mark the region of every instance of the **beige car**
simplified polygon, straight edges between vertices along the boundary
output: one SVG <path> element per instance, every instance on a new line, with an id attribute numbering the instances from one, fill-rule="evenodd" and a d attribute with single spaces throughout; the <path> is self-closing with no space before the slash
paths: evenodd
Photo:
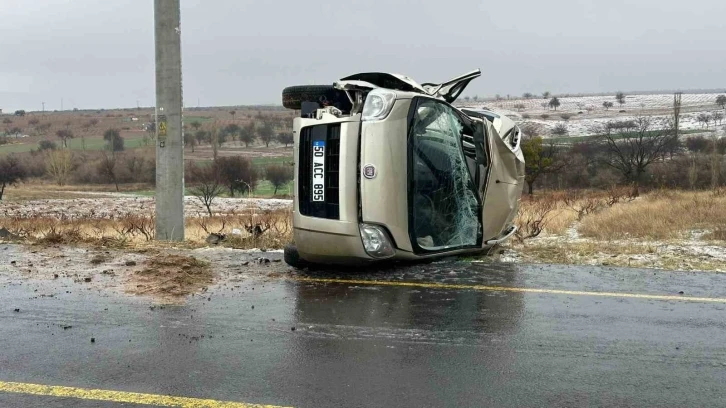
<path id="1" fill-rule="evenodd" d="M 517 212 L 524 179 L 524 160 L 520 148 L 521 132 L 510 118 L 482 109 L 457 108 L 451 105 L 472 79 L 481 75 L 478 70 L 440 84 L 418 84 L 406 76 L 383 73 L 361 73 L 344 78 L 330 86 L 298 86 L 283 90 L 283 105 L 302 113 L 294 121 L 295 194 L 293 219 L 295 244 L 287 247 L 284 254 L 287 263 L 298 267 L 310 264 L 358 264 L 387 260 L 410 261 L 459 254 L 480 253 L 510 238 L 516 230 L 513 220 Z"/>

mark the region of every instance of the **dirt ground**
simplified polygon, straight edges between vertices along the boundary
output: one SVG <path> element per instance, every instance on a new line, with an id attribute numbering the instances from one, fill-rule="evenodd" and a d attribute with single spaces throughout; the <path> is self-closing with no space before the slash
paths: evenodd
<path id="1" fill-rule="evenodd" d="M 194 250 L 185 250 L 172 248 L 144 249 L 135 251 L 71 246 L 47 246 L 0 243 L 0 285 L 7 285 L 28 278 L 65 281 L 68 291 L 85 291 L 110 292 L 140 297 L 156 304 L 182 304 L 188 296 L 202 296 L 210 285 L 221 282 L 225 285 L 232 285 L 242 280 L 268 273 L 271 267 L 285 271 L 290 269 L 281 262 L 282 255 L 281 251 L 235 250 L 223 248 L 206 248 Z M 44 297 L 53 295 L 38 293 Z"/>

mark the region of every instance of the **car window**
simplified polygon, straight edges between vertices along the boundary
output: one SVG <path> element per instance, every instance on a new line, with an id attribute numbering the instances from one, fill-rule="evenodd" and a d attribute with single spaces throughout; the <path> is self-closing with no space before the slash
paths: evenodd
<path id="1" fill-rule="evenodd" d="M 424 250 L 433 251 L 456 247 L 472 246 L 477 244 L 481 229 L 479 219 L 480 205 L 472 188 L 473 184 L 466 164 L 461 145 L 462 124 L 452 108 L 445 104 L 432 100 L 421 98 L 418 103 L 412 124 L 410 144 L 411 154 L 411 173 L 412 189 L 410 193 L 412 217 L 411 235 L 415 245 Z"/>

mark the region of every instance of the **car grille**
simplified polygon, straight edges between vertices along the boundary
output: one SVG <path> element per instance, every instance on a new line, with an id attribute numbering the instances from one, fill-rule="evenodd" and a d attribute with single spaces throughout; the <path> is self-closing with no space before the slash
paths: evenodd
<path id="1" fill-rule="evenodd" d="M 334 219 L 339 219 L 340 213 L 339 207 L 340 197 L 339 177 L 340 161 L 340 124 L 332 124 L 328 125 L 319 125 L 302 128 L 300 132 L 298 182 L 298 209 L 302 215 L 321 218 Z M 312 180 L 313 146 L 314 141 L 325 141 L 325 171 L 324 175 L 325 201 L 321 202 L 312 201 Z"/>

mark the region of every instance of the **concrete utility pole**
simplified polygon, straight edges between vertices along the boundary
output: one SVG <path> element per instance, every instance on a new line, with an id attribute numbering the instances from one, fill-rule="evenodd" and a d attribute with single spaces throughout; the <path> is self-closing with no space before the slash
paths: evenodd
<path id="1" fill-rule="evenodd" d="M 156 240 L 184 241 L 184 176 L 183 149 L 181 59 L 180 30 L 180 0 L 154 0 L 156 68 L 156 133 L 157 137 L 156 156 Z"/>

